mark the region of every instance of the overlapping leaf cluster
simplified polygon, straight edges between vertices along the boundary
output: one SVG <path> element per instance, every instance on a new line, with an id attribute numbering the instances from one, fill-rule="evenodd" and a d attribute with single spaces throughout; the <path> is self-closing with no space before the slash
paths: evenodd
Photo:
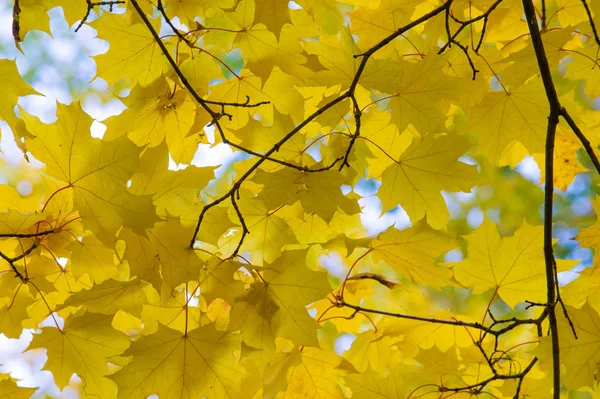
<path id="1" fill-rule="evenodd" d="M 97 73 L 119 96 L 127 83 L 126 110 L 103 121 L 108 129 L 101 140 L 90 135 L 92 119 L 77 102 L 58 106 L 56 123 L 46 124 L 16 105 L 18 98 L 35 92 L 22 80 L 13 61 L 0 60 L 0 117 L 8 123 L 25 154 L 44 163 L 43 188 L 25 199 L 10 185 L 0 186 L 0 331 L 12 338 L 46 320 L 29 347 L 44 348 L 57 385 L 63 389 L 77 373 L 82 397 L 161 398 L 395 398 L 478 396 L 504 398 L 546 398 L 570 393 L 593 396 L 600 357 L 600 314 L 596 264 L 559 293 L 556 275 L 578 263 L 554 259 L 552 252 L 552 187 L 564 189 L 583 168 L 575 155 L 587 151 L 597 167 L 598 117 L 591 102 L 600 95 L 596 18 L 599 3 L 578 0 L 524 1 L 296 0 L 229 0 L 21 1 L 15 1 L 13 31 L 17 43 L 31 30 L 48 30 L 47 10 L 60 5 L 74 30 L 88 23 L 111 47 L 96 58 Z M 526 155 L 533 155 L 544 170 L 546 201 L 545 225 L 522 224 L 512 236 L 501 236 L 495 219 L 489 217 L 471 233 L 460 237 L 448 229 L 449 210 L 441 192 L 469 191 L 490 179 L 489 169 L 518 163 Z M 362 179 L 377 179 L 383 212 L 402 206 L 412 225 L 370 237 L 360 221 L 359 195 L 351 189 Z M 210 130 L 216 141 L 246 154 L 225 177 L 215 175 L 215 168 L 190 166 L 199 143 L 207 144 Z M 582 246 L 599 249 L 599 226 L 592 226 L 578 235 Z M 323 258 L 341 256 L 342 274 L 320 267 Z M 32 390 L 17 390 L 11 381 L 1 382 L 1 392 L 28 398 Z M 347 333 L 356 338 L 347 352 L 336 351 L 336 340 Z M 444 262 L 445 253 L 463 250 L 463 261 Z M 189 167 L 169 170 L 170 160 Z"/>

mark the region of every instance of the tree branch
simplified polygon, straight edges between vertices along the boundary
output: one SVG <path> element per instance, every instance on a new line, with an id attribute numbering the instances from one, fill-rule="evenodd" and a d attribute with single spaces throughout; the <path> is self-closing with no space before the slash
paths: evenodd
<path id="1" fill-rule="evenodd" d="M 280 140 L 274 144 L 272 148 L 264 154 L 239 178 L 231 189 L 213 202 L 204 206 L 199 217 L 190 245 L 192 248 L 194 244 L 205 214 L 208 210 L 229 197 L 238 190 L 240 185 L 265 161 L 284 144 L 309 123 L 330 108 L 347 98 L 351 99 L 355 107 L 355 121 L 357 129 L 352 137 L 350 145 L 346 152 L 342 165 L 348 165 L 347 160 L 353 144 L 360 133 L 360 117 L 362 113 L 358 107 L 354 95 L 359 80 L 370 57 L 394 39 L 410 29 L 426 21 L 442 12 L 448 8 L 453 0 L 449 1 L 414 21 L 400 28 L 396 31 L 388 36 L 365 52 L 354 56 L 354 58 L 362 57 L 361 61 L 350 84 L 348 91 L 340 95 L 323 106 L 305 119 Z M 223 140 L 225 136 L 219 125 L 216 126 Z M 241 243 L 247 233 L 243 233 L 237 250 L 241 247 Z M 132 0 L 132 3 L 136 4 L 136 0 Z M 138 5 L 137 9 L 141 12 Z"/>
<path id="2" fill-rule="evenodd" d="M 556 129 L 559 121 L 559 116 L 562 110 L 555 87 L 552 80 L 551 72 L 539 29 L 534 6 L 532 0 L 523 0 L 524 11 L 529 29 L 537 61 L 550 109 L 547 127 L 545 149 L 544 227 L 544 250 L 547 291 L 547 300 L 546 305 L 551 337 L 553 365 L 553 399 L 560 399 L 560 353 L 558 329 L 555 309 L 558 284 L 555 278 L 556 274 L 552 240 L 553 226 L 552 219 L 553 215 L 554 171 L 554 153 Z"/>
<path id="3" fill-rule="evenodd" d="M 586 12 L 590 26 L 594 36 L 594 38 L 598 46 L 600 46 L 600 38 L 597 30 L 588 4 L 586 0 L 581 0 L 583 6 Z"/>
<path id="4" fill-rule="evenodd" d="M 50 234 L 56 232 L 54 231 L 56 230 L 52 229 L 51 230 L 41 231 L 43 232 L 31 233 L 8 233 L 0 234 L 0 238 L 30 238 L 42 236 Z"/>
<path id="5" fill-rule="evenodd" d="M 33 250 L 37 248 L 39 244 L 37 238 L 32 245 L 25 251 L 21 254 L 16 257 L 12 258 L 9 257 L 0 251 L 0 257 L 6 261 L 11 267 L 16 276 L 22 281 L 25 282 L 28 280 L 27 277 L 22 274 L 16 267 L 15 263 L 22 259 L 26 256 L 30 254 Z"/>
<path id="6" fill-rule="evenodd" d="M 111 12 L 114 5 L 122 4 L 125 4 L 125 1 L 118 0 L 116 1 L 103 1 L 93 2 L 90 0 L 86 0 L 87 5 L 87 9 L 85 15 L 77 26 L 74 31 L 78 32 L 83 25 L 87 20 L 93 8 L 93 7 L 98 6 L 109 5 L 110 7 Z"/>

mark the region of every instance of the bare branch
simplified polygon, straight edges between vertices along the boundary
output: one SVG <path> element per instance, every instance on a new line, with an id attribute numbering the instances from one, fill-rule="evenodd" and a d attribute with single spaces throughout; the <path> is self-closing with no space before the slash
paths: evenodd
<path id="1" fill-rule="evenodd" d="M 90 0 L 86 0 L 87 6 L 86 12 L 84 16 L 80 22 L 77 26 L 74 31 L 77 33 L 87 20 L 93 8 L 93 7 L 106 5 L 110 6 L 110 10 L 112 11 L 112 7 L 115 5 L 121 4 L 125 4 L 125 1 L 118 0 L 114 1 L 105 1 L 93 2 Z"/>
<path id="2" fill-rule="evenodd" d="M 577 137 L 578 137 L 595 167 L 597 172 L 600 174 L 600 163 L 598 159 L 590 142 L 579 128 L 566 109 L 562 108 L 560 113 Z"/>
<path id="3" fill-rule="evenodd" d="M 22 274 L 16 267 L 15 263 L 22 259 L 26 256 L 30 254 L 33 250 L 37 248 L 39 244 L 37 238 L 34 243 L 25 251 L 21 254 L 16 257 L 12 258 L 9 257 L 2 252 L 0 252 L 0 257 L 6 261 L 11 267 L 11 268 L 15 274 L 21 281 L 25 282 L 28 280 L 27 277 Z"/>
<path id="4" fill-rule="evenodd" d="M 551 336 L 553 365 L 553 399 L 560 399 L 560 353 L 558 328 L 555 309 L 558 286 L 556 279 L 556 272 L 552 238 L 553 228 L 552 218 L 553 212 L 554 174 L 554 153 L 556 129 L 559 121 L 559 116 L 562 110 L 552 78 L 548 61 L 539 29 L 534 6 L 532 0 L 523 0 L 523 5 L 537 61 L 550 109 L 547 126 L 545 150 L 544 225 L 544 250 L 547 291 L 547 297 L 546 306 Z"/>
<path id="5" fill-rule="evenodd" d="M 21 41 L 20 32 L 20 17 L 21 9 L 19 4 L 19 0 L 14 0 L 13 8 L 12 13 L 13 18 L 12 25 L 12 33 L 14 41 L 16 46 L 19 48 L 19 42 Z"/>
<path id="6" fill-rule="evenodd" d="M 361 280 L 368 279 L 373 280 L 385 286 L 390 289 L 393 289 L 398 283 L 389 279 L 384 276 L 380 274 L 374 273 L 359 273 L 352 276 L 346 280 Z"/>
<path id="7" fill-rule="evenodd" d="M 42 236 L 54 233 L 56 231 L 53 229 L 49 230 L 48 230 L 36 233 L 8 233 L 0 234 L 0 238 L 30 238 Z"/>
<path id="8" fill-rule="evenodd" d="M 592 16 L 591 11 L 588 4 L 586 0 L 581 0 L 583 6 L 586 12 L 590 26 L 592 30 L 594 37 L 595 40 L 598 46 L 600 46 L 600 37 L 599 35 Z"/>

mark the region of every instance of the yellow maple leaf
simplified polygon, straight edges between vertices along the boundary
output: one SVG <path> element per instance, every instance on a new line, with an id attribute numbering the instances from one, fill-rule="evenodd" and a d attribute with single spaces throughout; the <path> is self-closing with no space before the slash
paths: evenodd
<path id="1" fill-rule="evenodd" d="M 118 237 L 126 242 L 126 247 L 122 258 L 127 262 L 130 273 L 130 277 L 137 277 L 152 284 L 156 290 L 160 290 L 162 279 L 160 273 L 158 251 L 150 241 L 146 237 L 136 234 L 129 229 L 123 228 Z"/>
<path id="2" fill-rule="evenodd" d="M 306 213 L 315 213 L 327 223 L 331 222 L 335 212 L 340 211 L 350 214 L 357 214 L 360 210 L 357 202 L 344 195 L 341 190 L 341 185 L 350 183 L 337 170 L 329 170 L 317 173 L 308 173 L 287 167 L 273 173 L 259 172 L 252 180 L 265 186 L 258 196 L 270 210 L 282 205 L 292 205 L 299 199 Z"/>
<path id="3" fill-rule="evenodd" d="M 24 327 L 22 322 L 30 318 L 26 308 L 33 303 L 33 298 L 28 289 L 21 284 L 13 289 L 10 296 L 0 298 L 0 331 L 9 338 L 18 338 L 21 334 Z M 3 279 L 9 278 L 14 279 L 14 275 L 11 270 L 8 272 L 2 273 Z"/>
<path id="4" fill-rule="evenodd" d="M 586 228 L 582 228 L 577 236 L 577 239 L 580 243 L 581 247 L 588 247 L 594 249 L 596 252 L 600 251 L 600 218 L 598 218 L 595 224 Z M 600 198 L 596 198 L 592 203 L 592 206 L 595 211 L 597 216 L 600 209 Z"/>
<path id="5" fill-rule="evenodd" d="M 113 249 L 105 246 L 97 237 L 93 235 L 82 237 L 82 241 L 74 240 L 68 247 L 71 251 L 71 256 L 66 267 L 78 279 L 87 274 L 94 282 L 98 284 L 110 279 L 119 279 L 120 273 L 114 258 L 115 254 Z"/>
<path id="6" fill-rule="evenodd" d="M 189 399 L 203 397 L 209 399 L 236 398 L 240 397 L 240 385 L 245 373 L 233 354 L 240 349 L 240 335 L 219 332 L 210 325 L 184 333 L 160 326 L 155 334 L 143 337 L 133 344 L 123 355 L 133 356 L 133 360 L 121 370 L 111 377 L 119 386 L 118 398 L 140 398 L 155 394 L 166 399 L 185 398 Z"/>
<path id="7" fill-rule="evenodd" d="M 559 129 L 556 138 L 554 154 L 554 164 L 561 166 L 554 169 L 554 186 L 561 190 L 566 190 L 577 174 L 588 170 L 580 164 L 577 158 L 577 151 L 582 149 L 582 145 L 570 132 L 563 129 Z M 541 154 L 535 154 L 534 158 L 540 166 L 540 183 L 543 183 L 545 178 L 545 169 L 543 165 L 544 156 Z"/>
<path id="8" fill-rule="evenodd" d="M 372 241 L 371 248 L 375 261 L 382 260 L 401 274 L 408 276 L 412 281 L 422 282 L 435 287 L 440 287 L 448 284 L 451 272 L 446 268 L 435 264 L 434 258 L 456 247 L 454 240 L 442 232 L 433 229 L 422 219 L 412 227 L 401 231 L 391 227 L 385 232 L 379 235 L 377 239 Z"/>
<path id="9" fill-rule="evenodd" d="M 37 388 L 27 388 L 17 385 L 15 381 L 9 379 L 7 380 L 0 381 L 0 398 L 5 399 L 29 399 L 33 395 Z"/>
<path id="10" fill-rule="evenodd" d="M 537 80 L 508 90 L 488 93 L 481 102 L 468 110 L 469 129 L 478 139 L 478 152 L 492 162 L 498 161 L 506 147 L 514 141 L 519 141 L 529 153 L 543 152 L 545 140 L 545 133 L 547 121 L 547 103 L 544 96 L 543 88 Z"/>
<path id="11" fill-rule="evenodd" d="M 100 313 L 107 315 L 115 314 L 118 310 L 122 310 L 136 316 L 141 315 L 142 305 L 147 303 L 146 295 L 147 287 L 138 279 L 134 279 L 126 282 L 113 280 L 107 280 L 99 284 L 94 285 L 91 289 L 78 292 L 68 298 L 58 310 L 67 306 L 79 306 L 83 305 L 89 312 Z"/>
<path id="12" fill-rule="evenodd" d="M 586 302 L 582 308 L 578 309 L 570 306 L 566 306 L 570 321 L 566 319 L 562 311 L 557 313 L 560 342 L 561 363 L 565 366 L 564 384 L 570 389 L 575 389 L 585 386 L 594 386 L 600 360 L 600 316 L 597 311 Z M 551 359 L 551 347 L 549 337 L 544 337 L 535 353 L 545 362 Z M 570 325 L 571 321 L 578 337 L 574 336 Z"/>
<path id="13" fill-rule="evenodd" d="M 60 330 L 53 326 L 43 328 L 41 334 L 34 336 L 30 348 L 46 348 L 48 359 L 45 368 L 52 371 L 56 383 L 61 389 L 67 385 L 74 372 L 81 376 L 84 391 L 87 395 L 103 397 L 114 397 L 118 387 L 105 377 L 112 372 L 109 366 L 111 358 L 122 354 L 129 346 L 129 340 L 126 335 L 112 328 L 110 322 L 112 317 L 98 314 L 87 313 L 81 316 L 77 315 L 70 316 L 66 319 L 64 327 Z"/>
<path id="14" fill-rule="evenodd" d="M 0 86 L 2 87 L 3 95 L 2 101 L 0 101 L 0 118 L 6 121 L 11 126 L 15 126 L 16 118 L 13 109 L 17 103 L 18 97 L 33 94 L 37 94 L 37 92 L 31 88 L 29 84 L 25 82 L 19 73 L 14 62 L 10 60 L 0 60 Z"/>
<path id="15" fill-rule="evenodd" d="M 260 276 L 258 281 L 252 285 L 251 290 L 239 300 L 247 304 L 234 305 L 232 313 L 236 313 L 236 308 L 255 307 L 254 315 L 259 321 L 248 316 L 240 328 L 243 332 L 248 324 L 254 325 L 253 330 L 259 327 L 268 331 L 274 336 L 280 336 L 288 338 L 298 345 L 318 345 L 316 334 L 318 326 L 317 322 L 309 316 L 306 306 L 328 294 L 331 288 L 324 272 L 313 271 L 306 267 L 306 251 L 302 250 L 285 251 L 276 261 L 255 270 Z"/>
<path id="16" fill-rule="evenodd" d="M 200 269 L 205 263 L 194 249 L 189 247 L 189 239 L 193 233 L 193 226 L 182 226 L 181 222 L 175 219 L 170 219 L 167 221 L 156 224 L 153 229 L 148 231 L 148 237 L 150 242 L 156 253 L 161 266 L 161 274 L 164 282 L 174 288 L 181 284 L 192 280 L 197 281 L 199 277 Z"/>
<path id="17" fill-rule="evenodd" d="M 175 162 L 189 164 L 194 156 L 198 143 L 204 140 L 204 134 L 193 130 L 196 106 L 185 90 L 175 90 L 163 75 L 145 86 L 138 86 L 133 89 L 131 95 L 123 101 L 128 108 L 119 115 L 111 117 L 105 122 L 107 129 L 106 140 L 111 140 L 126 134 L 136 145 L 155 147 L 166 141 L 170 154 Z"/>
<path id="18" fill-rule="evenodd" d="M 106 13 L 89 25 L 101 33 L 100 38 L 106 40 L 110 43 L 110 47 L 106 53 L 95 57 L 100 76 L 110 84 L 113 84 L 122 78 L 128 78 L 132 86 L 137 83 L 145 86 L 153 81 L 169 68 L 167 60 L 164 56 L 155 57 L 156 53 L 160 54 L 160 50 L 149 30 L 142 24 L 136 12 L 130 7 L 127 12 L 122 14 Z M 157 31 L 160 19 L 153 19 L 154 27 Z"/>
<path id="19" fill-rule="evenodd" d="M 244 195 L 238 203 L 240 211 L 244 217 L 247 228 L 256 233 L 246 236 L 241 249 L 252 248 L 251 259 L 255 264 L 260 264 L 264 261 L 269 262 L 273 262 L 283 251 L 283 246 L 295 244 L 298 242 L 294 233 L 286 221 L 277 215 L 277 210 L 270 211 L 258 198 L 246 198 Z M 220 240 L 221 251 L 225 253 L 231 253 L 237 247 L 241 233 L 241 229 L 237 228 L 234 234 L 228 234 Z M 234 220 L 238 217 L 234 209 L 229 210 L 230 219 Z"/>
<path id="20" fill-rule="evenodd" d="M 344 394 L 340 386 L 341 377 L 347 375 L 351 368 L 345 367 L 343 359 L 332 353 L 316 348 L 304 348 L 300 354 L 300 363 L 291 365 L 289 369 L 287 379 L 287 387 L 285 391 L 280 393 L 275 397 L 278 399 L 287 399 L 316 398 L 341 399 L 345 398 Z M 294 356 L 293 352 L 290 356 Z"/>
<path id="21" fill-rule="evenodd" d="M 282 27 L 287 23 L 291 23 L 289 6 L 284 2 L 273 0 L 255 0 L 255 10 L 254 23 L 262 23 L 279 38 Z"/>
<path id="22" fill-rule="evenodd" d="M 56 192 L 68 189 L 73 190 L 74 201 L 85 227 L 95 233 L 98 239 L 109 246 L 114 240 L 116 232 L 124 225 L 132 228 L 139 233 L 143 233 L 144 228 L 149 227 L 158 219 L 150 196 L 136 196 L 126 191 L 126 183 L 137 168 L 140 149 L 124 138 L 110 142 L 103 142 L 90 136 L 91 119 L 76 102 L 69 106 L 59 104 L 57 108 L 58 122 L 50 125 L 43 124 L 40 120 L 21 110 L 21 116 L 25 121 L 28 128 L 36 137 L 26 141 L 29 149 L 36 152 L 36 158 L 46 164 L 47 174 L 65 183 L 63 187 Z M 52 201 L 50 196 L 47 201 Z"/>
<path id="23" fill-rule="evenodd" d="M 140 158 L 140 171 L 132 175 L 129 191 L 137 196 L 152 195 L 154 204 L 158 207 L 157 211 L 162 217 L 176 216 L 183 220 L 195 220 L 205 202 L 201 200 L 199 188 L 204 187 L 214 178 L 214 167 L 198 167 L 191 165 L 182 170 L 173 171 L 168 169 L 169 161 L 169 155 L 164 144 L 154 148 L 147 148 Z M 226 223 L 223 228 L 226 229 Z"/>
<path id="24" fill-rule="evenodd" d="M 514 307 L 517 303 L 527 300 L 535 302 L 543 302 L 546 297 L 545 274 L 545 263 L 543 251 L 543 226 L 530 226 L 525 224 L 511 237 L 501 237 L 495 224 L 487 218 L 473 233 L 466 237 L 468 244 L 468 254 L 465 260 L 455 264 L 452 269 L 457 281 L 467 287 L 473 287 L 474 293 L 481 293 L 492 288 L 509 306 Z M 576 264 L 576 261 L 557 260 L 558 271 L 567 270 Z"/>
<path id="25" fill-rule="evenodd" d="M 481 181 L 475 166 L 466 164 L 457 159 L 464 154 L 468 147 L 467 143 L 454 135 L 436 137 L 427 134 L 422 140 L 414 139 L 412 143 L 392 165 L 385 169 L 381 176 L 382 184 L 379 190 L 378 195 L 382 202 L 383 212 L 400 204 L 414 222 L 426 216 L 428 223 L 433 227 L 438 229 L 445 227 L 449 214 L 440 190 L 457 191 L 467 191 Z"/>

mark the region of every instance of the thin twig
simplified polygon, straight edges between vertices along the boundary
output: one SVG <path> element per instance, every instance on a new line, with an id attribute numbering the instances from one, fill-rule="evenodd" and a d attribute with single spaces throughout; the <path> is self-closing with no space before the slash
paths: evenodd
<path id="1" fill-rule="evenodd" d="M 389 279 L 382 275 L 375 273 L 370 273 L 359 273 L 348 278 L 347 280 L 363 280 L 368 279 L 373 280 L 385 286 L 390 289 L 393 289 L 399 283 Z"/>
<path id="2" fill-rule="evenodd" d="M 21 41 L 20 32 L 20 17 L 21 9 L 19 4 L 19 0 L 14 0 L 13 8 L 12 13 L 13 18 L 12 25 L 12 33 L 14 41 L 16 46 L 19 48 L 19 42 Z"/>
<path id="3" fill-rule="evenodd" d="M 492 323 L 490 326 L 486 326 L 478 322 L 467 322 L 455 319 L 450 320 L 418 316 L 369 308 L 351 304 L 336 296 L 335 307 L 346 307 L 356 311 L 410 320 L 427 322 L 436 324 L 440 324 L 471 328 L 485 332 L 487 334 L 497 337 L 502 335 L 514 329 L 519 326 L 526 325 L 535 325 L 540 324 L 546 316 L 544 314 L 537 318 L 533 319 L 513 319 L 507 322 L 513 323 L 499 330 L 494 329 L 498 323 Z"/>
<path id="4" fill-rule="evenodd" d="M 55 232 L 55 229 L 50 229 L 52 230 L 48 230 L 36 233 L 6 233 L 0 234 L 0 238 L 30 238 L 47 235 Z"/>
<path id="5" fill-rule="evenodd" d="M 340 172 L 344 166 L 350 167 L 348 160 L 352 149 L 354 145 L 356 140 L 360 135 L 361 122 L 362 112 L 354 95 L 350 96 L 353 104 L 355 124 L 355 133 L 353 134 L 347 149 L 343 158 L 343 161 L 339 168 Z"/>
<path id="6" fill-rule="evenodd" d="M 595 167 L 597 172 L 600 174 L 600 162 L 598 159 L 590 142 L 579 128 L 566 109 L 562 108 L 560 114 L 565 120 L 577 137 L 578 137 Z"/>
<path id="7" fill-rule="evenodd" d="M 587 15 L 589 23 L 593 33 L 596 42 L 599 47 L 600 45 L 600 38 L 597 30 L 588 4 L 586 0 L 581 0 L 582 3 Z"/>
<path id="8" fill-rule="evenodd" d="M 118 0 L 116 1 L 105 1 L 93 2 L 90 0 L 86 0 L 87 6 L 86 12 L 84 16 L 80 22 L 77 26 L 74 31 L 77 33 L 87 20 L 93 8 L 93 7 L 107 5 L 111 7 L 111 12 L 114 5 L 123 4 L 125 4 L 125 1 Z"/>
<path id="9" fill-rule="evenodd" d="M 28 249 L 18 256 L 13 258 L 9 257 L 0 251 L 0 257 L 6 261 L 11 267 L 16 276 L 22 281 L 25 282 L 28 280 L 16 267 L 15 263 L 22 259 L 26 256 L 30 254 L 32 251 L 38 247 L 38 240 L 35 241 Z"/>

